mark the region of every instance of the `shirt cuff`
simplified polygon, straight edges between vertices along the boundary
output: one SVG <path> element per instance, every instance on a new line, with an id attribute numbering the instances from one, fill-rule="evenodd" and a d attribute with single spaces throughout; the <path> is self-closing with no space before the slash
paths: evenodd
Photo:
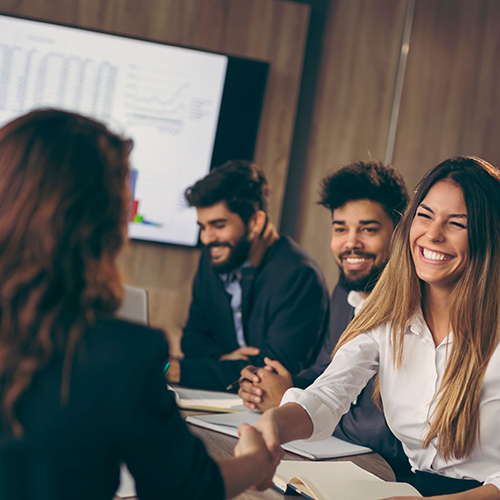
<path id="1" fill-rule="evenodd" d="M 289 403 L 295 403 L 300 405 L 308 414 L 313 424 L 313 434 L 308 438 L 303 441 L 320 441 L 329 438 L 333 433 L 337 424 L 340 419 L 341 415 L 337 418 L 327 406 L 314 394 L 301 389 L 291 388 L 286 391 L 281 401 L 280 406 Z"/>
<path id="2" fill-rule="evenodd" d="M 488 476 L 484 482 L 484 485 L 488 484 L 492 484 L 498 488 L 500 491 L 500 471 L 499 473 L 492 475 Z"/>

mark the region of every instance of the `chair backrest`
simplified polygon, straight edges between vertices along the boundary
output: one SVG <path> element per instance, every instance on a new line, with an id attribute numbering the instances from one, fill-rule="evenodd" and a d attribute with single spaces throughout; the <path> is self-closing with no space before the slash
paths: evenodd
<path id="1" fill-rule="evenodd" d="M 129 285 L 124 285 L 124 297 L 120 308 L 116 311 L 115 315 L 117 318 L 148 326 L 149 326 L 149 316 L 148 295 L 147 290 L 137 287 Z"/>

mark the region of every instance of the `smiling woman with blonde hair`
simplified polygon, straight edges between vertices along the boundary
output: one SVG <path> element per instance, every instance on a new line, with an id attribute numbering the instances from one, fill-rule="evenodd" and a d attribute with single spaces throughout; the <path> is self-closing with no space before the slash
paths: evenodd
<path id="1" fill-rule="evenodd" d="M 321 439 L 329 436 L 340 418 L 369 379 L 378 371 L 381 400 L 388 425 L 402 443 L 416 477 L 417 488 L 425 495 L 449 494 L 451 498 L 500 499 L 500 356 L 500 172 L 482 159 L 471 157 L 457 157 L 446 160 L 426 174 L 393 237 L 391 258 L 380 280 L 362 309 L 344 333 L 325 373 L 306 391 L 291 388 L 284 396 L 281 407 L 265 414 L 256 425 L 264 434 L 270 451 L 275 451 L 278 444 L 297 439 Z"/>

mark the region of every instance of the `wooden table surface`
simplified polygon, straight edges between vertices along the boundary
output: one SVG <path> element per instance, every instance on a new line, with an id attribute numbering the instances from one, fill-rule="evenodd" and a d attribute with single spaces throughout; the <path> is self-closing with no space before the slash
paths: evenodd
<path id="1" fill-rule="evenodd" d="M 214 458 L 227 458 L 233 456 L 233 451 L 237 442 L 236 438 L 207 429 L 188 424 L 192 433 L 200 438 L 204 443 L 210 455 Z M 329 460 L 327 461 L 338 461 L 347 460 L 351 461 L 360 467 L 376 475 L 386 481 L 394 481 L 395 478 L 392 470 L 382 457 L 375 453 L 366 454 Z M 263 492 L 248 490 L 236 497 L 237 500 L 280 500 L 293 497 L 289 495 L 284 495 L 273 489 L 269 489 Z M 306 461 L 310 461 L 308 459 L 292 453 L 286 452 L 283 460 Z M 184 418 L 188 415 L 199 415 L 205 412 L 187 411 L 180 411 Z M 138 500 L 134 497 L 129 500 Z M 294 499 L 299 497 L 293 496 Z M 115 496 L 115 500 L 119 500 Z"/>
<path id="2" fill-rule="evenodd" d="M 236 438 L 203 428 L 194 426 L 188 424 L 191 432 L 200 438 L 204 443 L 210 455 L 214 458 L 226 458 L 233 455 L 233 450 L 237 442 Z M 375 453 L 370 453 L 356 456 L 327 460 L 330 461 L 338 461 L 347 460 L 351 461 L 360 467 L 376 475 L 386 481 L 394 481 L 395 477 L 392 470 L 384 459 L 379 455 Z M 293 498 L 289 495 L 284 495 L 273 489 L 269 489 L 263 492 L 259 492 L 248 490 L 234 498 L 240 500 L 282 500 L 285 498 Z M 311 461 L 308 459 L 286 451 L 284 460 L 305 461 Z M 292 496 L 296 499 L 300 497 Z"/>

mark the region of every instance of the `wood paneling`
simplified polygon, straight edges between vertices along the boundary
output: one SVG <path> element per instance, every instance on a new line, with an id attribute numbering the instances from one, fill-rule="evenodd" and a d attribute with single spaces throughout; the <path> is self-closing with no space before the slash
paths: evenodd
<path id="1" fill-rule="evenodd" d="M 397 129 L 393 163 L 404 175 L 411 191 L 427 170 L 448 157 L 461 154 L 477 155 L 500 167 L 500 112 L 500 2 L 496 0 L 416 0 L 407 65 Z M 331 0 L 309 146 L 300 200 L 300 216 L 297 222 L 295 238 L 317 258 L 331 287 L 336 281 L 338 273 L 329 249 L 330 231 L 330 217 L 325 209 L 316 205 L 319 182 L 328 171 L 353 161 L 384 157 L 407 1 L 391 0 Z"/>
<path id="2" fill-rule="evenodd" d="M 279 225 L 290 152 L 309 11 L 305 4 L 274 0 L 74 0 L 0 0 L 0 11 L 179 44 L 269 61 L 271 66 L 256 150 L 256 160 L 266 172 L 272 187 L 271 218 Z M 416 0 L 416 4 L 394 154 L 394 165 L 405 174 L 411 189 L 425 171 L 446 157 L 458 154 L 475 154 L 500 167 L 500 81 L 500 2 L 496 0 Z M 406 6 L 405 0 L 330 0 L 311 134 L 304 174 L 295 238 L 317 258 L 331 287 L 337 279 L 337 269 L 329 251 L 330 219 L 327 210 L 316 205 L 319 182 L 328 172 L 352 161 L 384 157 Z M 133 242 L 122 253 L 120 263 L 127 282 L 145 287 L 150 291 L 152 324 L 164 328 L 177 340 L 189 306 L 191 285 L 199 254 L 196 250 Z"/>
<path id="3" fill-rule="evenodd" d="M 490 0 L 487 5 L 486 14 L 486 21 L 483 27 L 485 36 L 484 48 L 480 57 L 481 63 L 479 71 L 478 85 L 476 103 L 472 123 L 469 147 L 472 153 L 485 158 L 500 169 L 500 56 L 500 1 Z"/>
<path id="4" fill-rule="evenodd" d="M 273 0 L 137 0 L 0 0 L 0 11 L 20 15 L 183 45 L 268 61 L 270 65 L 267 89 L 257 143 L 255 160 L 265 171 L 272 187 L 271 206 L 271 218 L 279 225 L 288 166 L 309 16 L 309 7 L 303 4 Z M 119 260 L 125 281 L 148 289 L 150 297 L 150 315 L 152 325 L 164 328 L 168 333 L 174 353 L 178 353 L 181 328 L 186 319 L 191 293 L 191 286 L 199 255 L 197 250 L 134 242 L 130 242 L 124 250 Z"/>
<path id="5" fill-rule="evenodd" d="M 461 154 L 479 155 L 494 164 L 500 165 L 500 117 L 497 109 L 500 104 L 500 70 L 498 57 L 500 53 L 500 3 L 496 0 L 440 0 L 417 0 L 405 81 L 396 138 L 394 162 L 405 174 L 409 185 L 412 189 L 427 170 L 446 158 Z"/>
<path id="6" fill-rule="evenodd" d="M 301 198 L 297 201 L 300 205 L 300 217 L 297 223 L 296 239 L 319 260 L 330 287 L 337 281 L 338 272 L 329 249 L 331 221 L 330 214 L 322 207 L 316 205 L 319 182 L 330 171 L 353 161 L 384 158 L 392 104 L 395 78 L 404 23 L 406 2 L 398 0 L 339 0 L 331 2 L 327 24 L 312 128 Z"/>

